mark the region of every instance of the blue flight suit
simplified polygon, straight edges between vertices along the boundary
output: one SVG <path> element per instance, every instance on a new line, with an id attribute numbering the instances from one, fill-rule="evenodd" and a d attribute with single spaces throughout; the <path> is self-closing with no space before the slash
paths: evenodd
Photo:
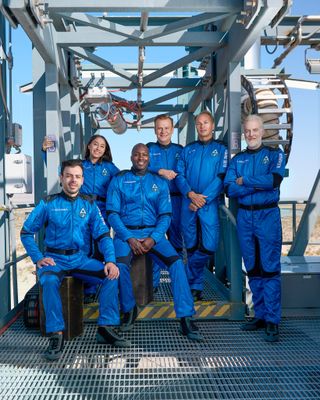
<path id="1" fill-rule="evenodd" d="M 149 142 L 147 145 L 149 152 L 150 159 L 148 168 L 150 171 L 158 174 L 160 169 L 164 169 L 176 171 L 177 163 L 183 148 L 181 145 L 170 142 L 168 145 L 162 145 L 158 142 L 154 143 Z M 180 218 L 181 204 L 181 194 L 178 189 L 174 180 L 166 180 L 169 186 L 172 208 L 172 216 L 171 223 L 167 232 L 167 236 L 170 242 L 179 254 L 182 255 L 183 247 Z M 153 287 L 155 288 L 159 286 L 161 269 L 159 265 L 155 263 L 153 269 Z"/>
<path id="2" fill-rule="evenodd" d="M 285 167 L 285 155 L 281 150 L 267 147 L 262 145 L 259 149 L 255 150 L 248 149 L 234 156 L 230 163 L 225 179 L 225 186 L 228 197 L 238 198 L 239 209 L 237 216 L 237 228 L 241 251 L 248 276 L 253 298 L 255 317 L 275 324 L 279 323 L 281 315 L 281 282 L 280 278 L 281 270 L 280 262 L 282 241 L 282 236 L 280 210 L 277 205 L 280 194 L 279 188 L 284 175 Z M 243 177 L 243 184 L 239 185 L 235 182 L 238 177 Z"/>
<path id="3" fill-rule="evenodd" d="M 218 213 L 219 197 L 223 189 L 223 179 L 226 171 L 228 160 L 227 150 L 224 144 L 212 139 L 206 142 L 196 141 L 189 144 L 182 150 L 177 166 L 178 175 L 175 180 L 178 188 L 182 194 L 181 221 L 182 234 L 188 255 L 188 277 L 191 289 L 202 291 L 204 286 L 204 267 L 217 248 L 219 239 L 219 218 Z M 208 196 L 206 199 L 206 204 L 195 212 L 188 209 L 191 201 L 187 196 L 190 191 Z"/>
<path id="4" fill-rule="evenodd" d="M 84 182 L 80 190 L 80 192 L 94 197 L 96 202 L 107 225 L 106 204 L 106 199 L 108 187 L 112 177 L 118 173 L 119 169 L 111 162 L 105 161 L 94 163 L 92 163 L 90 159 L 82 160 L 83 170 Z M 97 244 L 90 241 L 89 255 L 103 262 L 103 256 L 98 252 Z M 96 293 L 97 289 L 96 285 L 91 285 L 85 284 L 84 290 L 85 296 L 93 295 Z"/>
<path id="5" fill-rule="evenodd" d="M 118 305 L 118 280 L 110 280 L 105 276 L 103 263 L 88 257 L 85 250 L 87 238 L 92 234 L 93 238 L 99 243 L 99 248 L 106 262 L 115 262 L 115 257 L 113 245 L 108 229 L 94 200 L 86 195 L 80 194 L 73 199 L 63 192 L 50 196 L 40 202 L 25 221 L 21 231 L 21 240 L 28 254 L 35 264 L 44 257 L 52 257 L 57 265 L 37 268 L 37 275 L 43 290 L 43 301 L 46 318 L 46 333 L 61 331 L 65 328 L 59 289 L 64 275 L 69 273 L 91 284 L 102 284 L 99 296 L 99 314 L 98 325 L 119 325 L 120 321 Z M 46 231 L 44 243 L 46 248 L 44 255 L 39 249 L 34 239 L 34 235 L 45 225 Z"/>
<path id="6" fill-rule="evenodd" d="M 105 161 L 93 163 L 88 159 L 82 161 L 83 169 L 84 182 L 79 192 L 90 195 L 93 195 L 104 219 L 107 223 L 106 208 L 106 199 L 108 187 L 111 180 L 113 176 L 117 174 L 120 170 L 111 162 Z"/>
<path id="7" fill-rule="evenodd" d="M 130 275 L 130 267 L 133 255 L 132 251 L 127 241 L 130 238 L 144 238 L 151 237 L 156 243 L 148 254 L 163 268 L 168 268 L 172 286 L 175 311 L 178 318 L 192 316 L 195 312 L 191 292 L 188 283 L 183 262 L 169 241 L 165 238 L 165 234 L 169 227 L 171 218 L 171 201 L 167 182 L 157 175 L 147 171 L 143 174 L 132 170 L 124 170 L 114 177 L 109 186 L 107 198 L 107 212 L 109 216 L 108 220 L 115 232 L 114 242 L 117 264 L 122 267 L 119 280 L 120 296 L 120 306 L 123 312 L 129 312 L 135 306 L 135 302 Z"/>

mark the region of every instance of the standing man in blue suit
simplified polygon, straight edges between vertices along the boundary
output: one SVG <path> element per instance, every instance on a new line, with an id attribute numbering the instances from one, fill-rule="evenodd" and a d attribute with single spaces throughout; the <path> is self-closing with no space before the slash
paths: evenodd
<path id="1" fill-rule="evenodd" d="M 201 300 L 203 296 L 204 278 L 204 268 L 209 259 L 217 249 L 219 237 L 219 223 L 218 208 L 219 198 L 223 188 L 223 181 L 227 166 L 227 150 L 224 144 L 213 140 L 214 119 L 211 113 L 203 110 L 196 118 L 196 127 L 198 134 L 198 140 L 187 145 L 181 153 L 177 166 L 176 184 L 183 196 L 181 212 L 181 224 L 184 241 L 188 255 L 188 277 L 194 300 Z"/>
<path id="2" fill-rule="evenodd" d="M 256 115 L 250 115 L 244 122 L 244 134 L 247 145 L 247 149 L 232 158 L 225 179 L 225 188 L 229 197 L 238 199 L 239 208 L 237 218 L 237 227 L 240 246 L 249 279 L 249 284 L 252 292 L 255 314 L 255 318 L 242 326 L 242 330 L 249 331 L 265 328 L 265 341 L 271 342 L 280 340 L 278 326 L 281 315 L 281 282 L 280 278 L 281 270 L 280 260 L 282 241 L 282 234 L 280 212 L 278 205 L 280 193 L 280 186 L 285 172 L 285 155 L 280 149 L 267 147 L 262 144 L 262 139 L 264 131 L 262 119 Z"/>
<path id="3" fill-rule="evenodd" d="M 172 216 L 171 223 L 167 232 L 168 239 L 179 255 L 182 255 L 183 247 L 180 222 L 181 200 L 181 194 L 178 189 L 175 182 L 175 178 L 177 175 L 176 169 L 178 160 L 183 147 L 178 144 L 172 143 L 171 140 L 174 130 L 173 119 L 167 115 L 163 114 L 157 116 L 154 121 L 155 128 L 155 132 L 157 139 L 156 143 L 151 142 L 147 144 L 149 151 L 150 160 L 149 165 L 149 170 L 166 179 L 168 183 L 170 192 L 172 208 Z M 154 263 L 153 272 L 153 283 L 154 291 L 157 291 L 160 281 L 160 272 L 161 268 L 158 264 Z"/>
<path id="4" fill-rule="evenodd" d="M 21 232 L 21 240 L 28 254 L 37 267 L 37 274 L 42 290 L 46 322 L 46 333 L 50 335 L 48 347 L 44 355 L 49 360 L 56 360 L 62 355 L 63 347 L 63 332 L 65 328 L 59 289 L 63 278 L 65 274 L 70 274 L 92 284 L 101 284 L 101 290 L 99 296 L 99 314 L 97 336 L 97 341 L 101 343 L 124 347 L 131 344 L 115 333 L 111 326 L 120 324 L 118 304 L 118 286 L 119 270 L 115 263 L 115 257 L 113 245 L 108 228 L 94 200 L 89 196 L 79 193 L 83 180 L 83 168 L 80 160 L 67 160 L 62 163 L 60 180 L 63 192 L 49 196 L 38 204 L 23 225 Z M 92 258 L 87 257 L 87 245 L 86 241 L 90 235 L 98 242 L 99 249 L 104 257 L 105 264 Z M 45 227 L 45 243 L 46 251 L 42 253 L 35 242 L 34 235 L 43 227 Z"/>
<path id="5" fill-rule="evenodd" d="M 133 256 L 147 254 L 163 268 L 168 269 L 170 275 L 176 316 L 180 321 L 180 332 L 191 340 L 203 340 L 198 329 L 191 318 L 195 313 L 193 300 L 182 260 L 165 236 L 171 222 L 171 200 L 167 182 L 156 174 L 148 172 L 149 156 L 149 151 L 147 146 L 143 144 L 138 144 L 133 147 L 131 155 L 132 166 L 131 170 L 125 170 L 119 173 L 112 179 L 108 190 L 106 210 L 109 216 L 108 220 L 115 232 L 114 243 L 117 262 L 121 271 L 119 282 L 120 296 L 120 306 L 125 315 L 120 330 L 125 331 L 131 330 L 138 313 L 134 297 L 130 275 L 130 269 Z"/>

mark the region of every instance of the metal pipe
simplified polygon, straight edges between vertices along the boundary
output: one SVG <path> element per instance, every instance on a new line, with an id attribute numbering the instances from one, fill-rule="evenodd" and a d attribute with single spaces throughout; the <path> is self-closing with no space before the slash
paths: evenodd
<path id="1" fill-rule="evenodd" d="M 287 48 L 280 56 L 275 59 L 272 68 L 274 68 L 281 64 L 281 63 L 286 56 L 296 47 L 300 44 L 302 40 L 306 38 L 308 39 L 309 38 L 316 33 L 319 29 L 317 29 L 313 32 L 310 34 L 306 36 L 302 36 L 302 24 L 306 21 L 316 22 L 320 22 L 320 16 L 304 16 L 300 17 L 296 25 L 289 34 L 288 36 L 291 37 L 289 42 L 286 46 Z"/>
<path id="2" fill-rule="evenodd" d="M 8 60 L 9 82 L 9 89 L 8 93 L 9 99 L 9 109 L 8 130 L 8 136 L 11 137 L 13 132 L 12 131 L 12 85 L 13 81 L 12 76 L 13 63 L 12 48 L 12 29 L 10 24 L 9 27 L 9 32 L 8 53 Z"/>
<path id="3" fill-rule="evenodd" d="M 137 102 L 140 108 L 141 108 L 142 102 L 142 96 L 143 74 L 143 70 L 145 58 L 145 47 L 141 46 L 139 46 L 138 63 L 138 68 L 137 75 L 138 79 L 137 96 Z M 148 20 L 149 14 L 148 12 L 142 12 L 141 15 L 140 26 L 140 30 L 141 32 L 145 32 L 147 28 L 148 24 Z M 140 125 L 138 124 L 137 123 L 137 127 L 138 131 L 140 129 Z M 138 122 L 139 120 L 139 114 L 138 116 Z"/>
<path id="4" fill-rule="evenodd" d="M 16 247 L 15 226 L 15 218 L 14 213 L 12 208 L 11 206 L 11 211 L 9 214 L 9 226 L 11 243 L 11 247 L 12 269 L 12 274 L 13 304 L 15 308 L 18 304 L 18 294 L 17 273 L 17 256 Z"/>
<path id="5" fill-rule="evenodd" d="M 18 263 L 28 257 L 28 255 L 29 254 L 25 253 L 24 254 L 19 256 L 19 257 L 16 258 L 16 263 Z M 14 263 L 13 261 L 9 261 L 4 264 L 4 268 L 2 270 L 4 270 L 4 269 L 9 267 L 13 265 Z M 1 268 L 0 270 L 1 271 Z"/>

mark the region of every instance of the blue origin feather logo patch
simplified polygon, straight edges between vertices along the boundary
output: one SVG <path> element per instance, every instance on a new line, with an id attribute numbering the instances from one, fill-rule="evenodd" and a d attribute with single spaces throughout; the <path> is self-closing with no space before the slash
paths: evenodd
<path id="1" fill-rule="evenodd" d="M 152 191 L 156 192 L 160 190 L 159 189 L 157 185 L 155 184 L 153 184 L 152 189 Z"/>
<path id="2" fill-rule="evenodd" d="M 109 175 L 108 174 L 108 171 L 105 167 L 102 171 L 102 175 L 105 176 Z"/>
<path id="3" fill-rule="evenodd" d="M 218 151 L 216 149 L 212 151 L 211 156 L 216 157 L 218 155 Z"/>
<path id="4" fill-rule="evenodd" d="M 80 217 L 84 218 L 86 215 L 87 214 L 85 209 L 83 207 L 80 211 L 79 216 L 80 214 Z"/>
<path id="5" fill-rule="evenodd" d="M 262 164 L 268 164 L 269 163 L 269 159 L 268 156 L 265 156 L 262 162 L 264 163 Z"/>

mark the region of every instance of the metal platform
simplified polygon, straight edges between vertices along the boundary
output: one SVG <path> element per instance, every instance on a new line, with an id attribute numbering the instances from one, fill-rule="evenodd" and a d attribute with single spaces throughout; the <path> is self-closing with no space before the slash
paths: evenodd
<path id="1" fill-rule="evenodd" d="M 219 320 L 199 321 L 198 325 L 204 337 L 203 343 L 193 343 L 178 333 L 179 324 L 175 321 L 137 321 L 133 331 L 124 335 L 132 341 L 132 347 L 127 349 L 115 349 L 110 346 L 97 345 L 95 341 L 95 325 L 86 324 L 83 336 L 66 343 L 65 350 L 61 360 L 54 362 L 47 362 L 41 356 L 47 345 L 47 339 L 40 336 L 39 332 L 34 330 L 26 330 L 20 318 L 0 337 L 0 398 L 8 400 L 100 400 L 157 399 L 162 400 L 181 399 L 284 399 L 320 399 L 320 319 L 286 319 L 281 322 L 281 339 L 279 343 L 264 343 L 262 332 L 243 332 L 239 330 L 240 323 Z"/>
<path id="2" fill-rule="evenodd" d="M 219 318 L 228 319 L 230 318 L 233 305 L 228 300 L 217 280 L 215 279 L 213 274 L 207 269 L 205 269 L 205 275 L 203 297 L 203 301 L 199 301 L 195 303 L 195 307 L 196 313 L 195 318 L 200 319 L 214 319 Z M 151 320 L 176 319 L 171 288 L 169 274 L 166 270 L 162 270 L 160 283 L 158 292 L 154 294 L 154 300 L 144 307 L 139 307 L 139 311 L 138 320 Z M 84 305 L 84 322 L 95 322 L 98 317 L 98 303 L 92 303 Z"/>

